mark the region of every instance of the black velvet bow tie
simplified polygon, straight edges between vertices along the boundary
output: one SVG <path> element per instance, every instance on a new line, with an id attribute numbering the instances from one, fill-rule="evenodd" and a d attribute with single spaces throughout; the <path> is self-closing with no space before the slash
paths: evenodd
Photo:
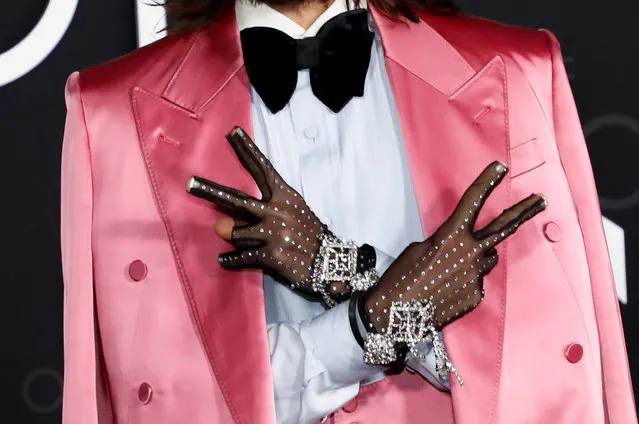
<path id="1" fill-rule="evenodd" d="M 250 82 L 272 113 L 280 111 L 289 101 L 295 90 L 297 83 L 298 70 L 309 69 L 312 91 L 318 99 L 334 112 L 339 112 L 354 96 L 363 97 L 366 74 L 370 60 L 373 35 L 368 26 L 368 12 L 362 8 L 340 14 L 324 24 L 315 37 L 296 40 L 278 30 L 265 27 L 255 27 L 242 30 L 240 35 L 246 69 Z"/>

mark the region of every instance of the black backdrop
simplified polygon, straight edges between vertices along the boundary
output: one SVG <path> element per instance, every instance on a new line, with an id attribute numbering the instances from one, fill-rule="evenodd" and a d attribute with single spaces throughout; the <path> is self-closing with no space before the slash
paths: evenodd
<path id="1" fill-rule="evenodd" d="M 63 95 L 64 82 L 70 72 L 108 60 L 133 50 L 137 45 L 135 0 L 80 0 L 70 26 L 54 49 L 39 66 L 20 78 L 8 83 L 11 65 L 7 62 L 8 54 L 44 17 L 46 7 L 66 9 L 77 0 L 0 0 L 0 203 L 0 365 L 0 423 L 60 423 L 62 367 L 62 286 L 59 256 L 59 163 L 65 111 Z M 634 217 L 639 210 L 639 168 L 635 165 L 639 154 L 639 87 L 633 79 L 639 72 L 639 24 L 639 3 L 635 0 L 505 0 L 465 0 L 462 4 L 466 11 L 513 24 L 550 28 L 562 42 L 565 59 L 586 133 L 609 232 L 610 251 L 615 265 L 622 308 L 634 382 L 639 385 L 639 332 L 633 328 L 639 316 L 639 225 Z M 33 59 L 34 49 L 22 51 L 12 64 Z"/>

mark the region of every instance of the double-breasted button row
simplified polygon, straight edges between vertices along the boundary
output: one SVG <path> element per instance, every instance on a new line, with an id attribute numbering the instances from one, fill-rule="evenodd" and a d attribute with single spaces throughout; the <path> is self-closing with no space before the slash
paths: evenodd
<path id="1" fill-rule="evenodd" d="M 553 243 L 558 243 L 562 238 L 562 230 L 559 224 L 553 221 L 549 221 L 544 225 L 543 230 L 545 236 L 547 240 Z M 583 346 L 578 343 L 570 343 L 566 348 L 564 354 L 567 361 L 573 364 L 578 363 L 582 359 L 584 352 Z"/>
<path id="2" fill-rule="evenodd" d="M 139 282 L 145 279 L 147 275 L 148 271 L 147 265 L 142 261 L 137 259 L 128 264 L 128 275 L 131 280 L 135 282 Z M 143 404 L 147 404 L 151 402 L 153 395 L 153 389 L 150 384 L 144 382 L 139 385 L 137 394 L 139 402 Z"/>

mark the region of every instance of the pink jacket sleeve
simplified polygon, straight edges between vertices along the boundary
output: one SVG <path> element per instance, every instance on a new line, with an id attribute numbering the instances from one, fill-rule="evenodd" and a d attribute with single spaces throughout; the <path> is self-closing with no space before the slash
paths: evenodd
<path id="1" fill-rule="evenodd" d="M 589 156 L 580 122 L 563 61 L 560 46 L 554 35 L 545 30 L 548 38 L 552 57 L 553 85 L 553 119 L 556 142 L 558 146 L 561 162 L 568 180 L 585 244 L 601 348 L 603 378 L 605 401 L 609 423 L 628 424 L 637 422 L 624 338 L 619 308 L 596 189 Z"/>
<path id="2" fill-rule="evenodd" d="M 74 73 L 68 80 L 66 90 L 67 116 L 62 153 L 61 184 L 61 244 L 64 287 L 64 355 L 63 424 L 103 424 L 112 422 L 107 387 L 103 376 L 95 310 L 91 244 L 93 189 L 89 146 L 78 73 Z"/>

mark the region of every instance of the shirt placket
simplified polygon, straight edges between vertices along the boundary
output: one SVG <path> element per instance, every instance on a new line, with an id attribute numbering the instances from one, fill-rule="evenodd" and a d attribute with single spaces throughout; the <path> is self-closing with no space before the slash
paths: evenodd
<path id="1" fill-rule="evenodd" d="M 323 106 L 314 95 L 310 86 L 309 71 L 299 71 L 298 76 L 298 85 L 290 103 L 290 109 L 298 142 L 300 179 L 301 183 L 301 193 L 309 206 L 323 223 L 329 226 L 331 225 L 331 201 L 326 195 L 326 187 L 334 184 L 326 167 L 330 165 L 330 148 L 326 134 Z"/>

